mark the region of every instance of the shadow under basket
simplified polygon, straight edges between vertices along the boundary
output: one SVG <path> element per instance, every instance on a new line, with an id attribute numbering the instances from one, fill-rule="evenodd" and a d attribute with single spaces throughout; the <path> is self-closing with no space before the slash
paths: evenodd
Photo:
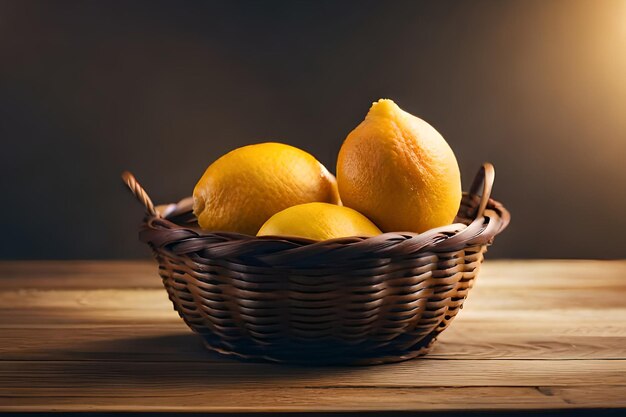
<path id="1" fill-rule="evenodd" d="M 489 198 L 494 178 L 494 167 L 486 162 L 480 169 L 469 192 L 464 194 L 455 223 L 418 234 L 406 232 L 387 233 L 373 237 L 349 237 L 317 242 L 308 240 L 277 237 L 258 237 L 226 232 L 210 232 L 199 229 L 191 207 L 191 197 L 174 204 L 155 207 L 146 193 L 130 173 L 123 173 L 123 180 L 148 211 L 140 230 L 140 240 L 150 245 L 159 264 L 159 273 L 175 309 L 190 328 L 201 336 L 210 350 L 239 358 L 286 363 L 315 364 L 377 364 L 406 360 L 427 353 L 435 340 L 459 312 L 478 273 L 484 254 L 496 235 L 506 227 L 510 218 L 508 211 L 499 203 Z M 482 185 L 482 195 L 477 194 Z"/>

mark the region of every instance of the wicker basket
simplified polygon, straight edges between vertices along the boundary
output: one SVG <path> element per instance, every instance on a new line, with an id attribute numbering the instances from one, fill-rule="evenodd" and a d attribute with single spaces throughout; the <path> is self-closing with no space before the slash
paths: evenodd
<path id="1" fill-rule="evenodd" d="M 494 178 L 494 167 L 490 164 L 483 164 L 469 192 L 464 194 L 456 223 L 419 234 L 400 232 L 366 238 L 354 237 L 315 242 L 309 240 L 268 237 L 259 238 L 235 233 L 202 231 L 198 228 L 191 210 L 191 199 L 187 198 L 176 204 L 154 207 L 149 197 L 130 173 L 124 173 L 123 179 L 148 211 L 140 230 L 140 240 L 150 245 L 159 264 L 159 273 L 175 309 L 191 329 L 200 335 L 208 349 L 240 358 L 293 363 L 322 364 L 376 364 L 406 360 L 426 353 L 437 337 L 450 323 L 460 310 L 482 262 L 484 252 L 495 236 L 507 226 L 510 216 L 501 204 L 489 198 Z M 482 184 L 482 196 L 477 195 Z"/>

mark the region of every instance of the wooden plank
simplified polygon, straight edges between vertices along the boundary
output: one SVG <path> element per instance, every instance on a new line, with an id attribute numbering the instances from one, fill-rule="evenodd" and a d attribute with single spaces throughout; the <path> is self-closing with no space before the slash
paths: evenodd
<path id="1" fill-rule="evenodd" d="M 2 284 L 0 291 L 20 289 L 101 289 L 162 288 L 161 280 L 158 274 L 158 267 L 155 261 L 145 260 L 123 261 L 103 261 L 66 260 L 62 261 L 0 261 L 0 280 Z"/>
<path id="2" fill-rule="evenodd" d="M 570 320 L 565 319 L 556 312 L 549 312 L 535 314 L 528 322 L 520 320 L 519 311 L 507 314 L 471 313 L 468 309 L 455 318 L 453 325 L 442 334 L 441 338 L 454 331 L 461 331 L 468 334 L 473 333 L 480 336 L 497 333 L 527 335 L 539 337 L 544 335 L 555 338 L 567 335 L 572 335 L 596 337 L 617 337 L 626 336 L 626 322 L 620 319 L 612 320 L 606 324 L 599 324 L 599 320 L 606 320 L 605 314 L 573 314 L 569 315 Z M 123 317 L 123 312 L 119 314 L 101 314 L 101 319 L 87 319 L 62 317 L 57 313 L 54 320 L 32 315 L 25 317 L 20 315 L 0 317 L 0 333 L 6 329 L 31 329 L 35 331 L 39 329 L 66 329 L 70 331 L 87 328 L 112 328 L 116 329 L 141 326 L 167 329 L 171 327 L 178 329 L 187 328 L 174 312 L 166 317 L 161 317 L 148 314 L 140 318 Z M 624 314 L 616 310 L 615 314 Z M 109 320 L 110 315 L 116 316 Z M 127 313 L 132 314 L 132 310 Z"/>
<path id="3" fill-rule="evenodd" d="M 232 385 L 241 388 L 265 387 L 275 389 L 283 387 L 299 388 L 350 387 L 452 387 L 475 386 L 541 386 L 546 384 L 558 386 L 626 385 L 626 360 L 482 360 L 449 361 L 445 360 L 413 361 L 370 367 L 309 367 L 281 366 L 259 363 L 245 363 L 233 360 L 226 360 L 219 363 L 186 362 L 86 361 L 0 361 L 0 386 L 4 390 L 18 388 L 28 389 L 51 388 L 79 390 L 87 386 L 113 385 L 117 388 L 149 386 L 164 391 L 182 384 L 189 388 L 226 387 Z"/>
<path id="4" fill-rule="evenodd" d="M 219 364 L 116 362 L 0 362 L 0 411 L 109 411 L 113 410 L 226 411 L 270 411 L 415 410 L 520 408 L 617 407 L 626 406 L 626 361 L 577 361 L 575 365 L 568 361 L 480 361 L 416 361 L 377 367 L 327 368 L 284 367 L 260 364 L 224 363 Z"/>
<path id="5" fill-rule="evenodd" d="M 626 407 L 626 261 L 487 261 L 463 311 L 425 359 L 377 367 L 302 368 L 238 362 L 207 352 L 173 310 L 157 276 L 154 262 L 0 262 L 0 411 L 180 411 L 199 412 L 262 411 L 394 411 L 601 408 Z"/>
<path id="6" fill-rule="evenodd" d="M 222 357 L 209 353 L 203 346 L 199 337 L 181 323 L 156 326 L 136 325 L 106 327 L 42 328 L 5 328 L 0 334 L 0 360 L 56 360 L 60 361 L 75 360 L 107 361 L 114 360 L 192 362 L 223 361 Z M 489 327 L 481 326 L 475 331 L 467 331 L 461 326 L 453 326 L 440 337 L 431 353 L 422 360 L 441 359 L 460 360 L 483 359 L 533 359 L 537 360 L 554 359 L 568 360 L 577 359 L 626 359 L 626 334 L 619 336 L 581 336 L 574 332 L 556 337 L 552 334 L 530 333 L 519 333 L 504 329 L 498 332 Z"/>
<path id="7" fill-rule="evenodd" d="M 592 289 L 613 289 L 617 288 L 624 289 L 626 285 L 626 260 L 601 261 L 587 260 L 493 260 L 487 259 L 483 265 L 479 277 L 479 282 L 489 281 L 486 285 L 490 287 L 507 288 L 519 287 L 520 283 L 529 290 L 538 289 L 548 289 L 557 290 L 581 288 Z"/>
<path id="8" fill-rule="evenodd" d="M 460 322 L 469 323 L 487 330 L 487 326 L 495 325 L 501 327 L 517 328 L 521 331 L 532 331 L 536 325 L 536 330 L 551 333 L 571 332 L 580 328 L 593 334 L 608 335 L 620 335 L 626 333 L 626 309 L 593 309 L 567 310 L 563 309 L 527 311 L 521 310 L 499 311 L 480 311 L 467 307 L 455 319 L 453 326 L 458 327 Z M 36 309 L 22 308 L 0 308 L 0 328 L 29 327 L 50 327 L 57 328 L 61 325 L 70 326 L 91 324 L 95 326 L 107 325 L 179 323 L 180 319 L 168 301 L 159 309 L 150 307 L 145 309 L 129 308 L 40 308 Z"/>
<path id="9" fill-rule="evenodd" d="M 179 323 L 180 319 L 174 310 L 163 287 L 155 289 L 134 289 L 53 290 L 34 290 L 6 291 L 0 292 L 0 327 L 20 325 L 52 325 L 82 323 L 100 324 L 141 323 L 158 323 L 162 322 Z"/>
<path id="10" fill-rule="evenodd" d="M 68 329 L 41 328 L 35 329 L 4 329 L 0 334 L 0 361 L 38 361 L 42 360 L 63 361 L 73 360 L 108 361 L 122 361 L 214 362 L 223 361 L 223 357 L 210 353 L 203 345 L 200 337 L 192 333 L 183 323 L 172 325 L 147 326 L 143 325 L 114 327 L 83 327 Z"/>
<path id="11" fill-rule="evenodd" d="M 591 291 L 585 288 L 563 288 L 559 290 L 547 290 L 530 292 L 522 287 L 514 289 L 497 289 L 478 284 L 470 293 L 465 308 L 475 311 L 490 311 L 496 314 L 512 310 L 520 310 L 532 312 L 550 310 L 622 310 L 626 309 L 623 294 L 626 290 L 612 289 L 598 289 Z M 27 289 L 7 291 L 0 291 L 0 310 L 48 308 L 61 309 L 112 309 L 161 310 L 172 307 L 163 288 L 154 289 L 104 289 L 82 290 L 49 290 Z"/>
<path id="12" fill-rule="evenodd" d="M 151 259 L 137 261 L 0 261 L 0 291 L 20 289 L 99 289 L 160 288 L 161 283 L 157 273 L 157 263 Z M 495 260 L 487 259 L 479 275 L 480 286 L 515 288 L 521 285 L 529 290 L 537 288 L 550 289 L 598 288 L 613 289 L 618 288 L 623 289 L 626 285 L 626 260 L 606 261 L 572 260 Z"/>
<path id="13" fill-rule="evenodd" d="M 526 387 L 507 387 L 389 388 L 284 388 L 279 390 L 224 388 L 210 389 L 190 389 L 182 386 L 165 392 L 157 391 L 151 388 L 132 389 L 125 392 L 112 392 L 106 389 L 86 388 L 77 393 L 61 393 L 47 389 L 39 389 L 35 395 L 30 389 L 26 392 L 16 390 L 0 395 L 0 411 L 9 412 L 86 412 L 118 412 L 122 411 L 157 412 L 307 412 L 412 411 L 418 412 L 448 410 L 515 410 L 605 408 L 609 405 L 626 407 L 626 386 L 578 387 L 556 387 L 548 386 Z"/>
<path id="14" fill-rule="evenodd" d="M 130 302 L 124 304 L 120 299 L 118 307 L 107 307 L 103 305 L 116 303 L 111 298 L 98 301 L 99 306 L 92 305 L 59 307 L 29 307 L 6 304 L 0 307 L 0 328 L 20 326 L 40 327 L 91 323 L 97 325 L 142 323 L 146 324 L 177 323 L 179 319 L 164 291 L 158 291 L 150 301 L 146 301 L 149 297 L 140 294 Z M 597 327 L 596 332 L 603 333 L 609 327 L 623 332 L 626 328 L 626 308 L 550 308 L 531 310 L 517 309 L 496 311 L 478 307 L 468 301 L 467 305 L 454 320 L 455 326 L 460 322 L 485 323 L 502 323 L 511 328 L 531 328 L 536 324 L 542 331 L 550 331 L 551 326 L 557 329 L 564 328 L 575 328 L 591 324 Z"/>

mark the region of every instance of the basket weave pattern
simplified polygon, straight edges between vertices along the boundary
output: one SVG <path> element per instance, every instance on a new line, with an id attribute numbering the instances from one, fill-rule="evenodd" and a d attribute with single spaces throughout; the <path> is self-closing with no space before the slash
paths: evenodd
<path id="1" fill-rule="evenodd" d="M 314 242 L 308 240 L 267 237 L 260 238 L 233 233 L 201 231 L 190 212 L 189 200 L 160 209 L 156 208 L 132 176 L 126 174 L 125 181 L 146 207 L 148 213 L 140 231 L 140 239 L 151 246 L 159 265 L 159 273 L 175 309 L 191 329 L 200 335 L 209 349 L 241 358 L 281 362 L 343 364 L 373 364 L 404 360 L 426 353 L 435 339 L 450 323 L 460 310 L 478 272 L 486 249 L 496 235 L 508 225 L 509 215 L 501 204 L 489 198 L 494 174 L 491 164 L 485 164 L 479 172 L 469 193 L 464 194 L 456 223 L 422 233 L 388 233 L 368 238 L 353 237 Z M 482 197 L 477 195 L 479 185 L 483 185 Z"/>

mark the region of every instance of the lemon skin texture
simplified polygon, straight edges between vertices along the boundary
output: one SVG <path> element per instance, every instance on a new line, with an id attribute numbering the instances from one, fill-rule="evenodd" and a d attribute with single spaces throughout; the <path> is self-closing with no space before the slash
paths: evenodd
<path id="1" fill-rule="evenodd" d="M 202 229 L 214 231 L 228 231 L 255 235 L 266 220 L 279 211 L 295 205 L 311 202 L 339 203 L 339 196 L 335 177 L 318 161 L 310 154 L 300 149 L 281 143 L 268 142 L 246 146 L 234 150 L 221 157 L 209 166 L 194 188 L 193 195 L 193 210 Z"/>
<path id="2" fill-rule="evenodd" d="M 367 218 L 360 213 L 350 208 L 326 203 L 308 203 L 291 207 L 275 214 L 259 229 L 258 236 L 275 236 L 298 237 L 321 241 L 330 239 L 353 236 L 361 236 L 368 237 L 381 234 L 380 229 Z"/>
<path id="3" fill-rule="evenodd" d="M 346 138 L 339 152 L 337 166 L 337 178 L 339 190 L 343 204 L 364 214 L 385 232 L 404 231 L 420 233 L 430 229 L 452 223 L 459 209 L 462 194 L 460 172 L 455 155 L 445 139 L 427 122 L 404 111 L 391 100 L 382 99 L 373 104 L 364 120 Z"/>

